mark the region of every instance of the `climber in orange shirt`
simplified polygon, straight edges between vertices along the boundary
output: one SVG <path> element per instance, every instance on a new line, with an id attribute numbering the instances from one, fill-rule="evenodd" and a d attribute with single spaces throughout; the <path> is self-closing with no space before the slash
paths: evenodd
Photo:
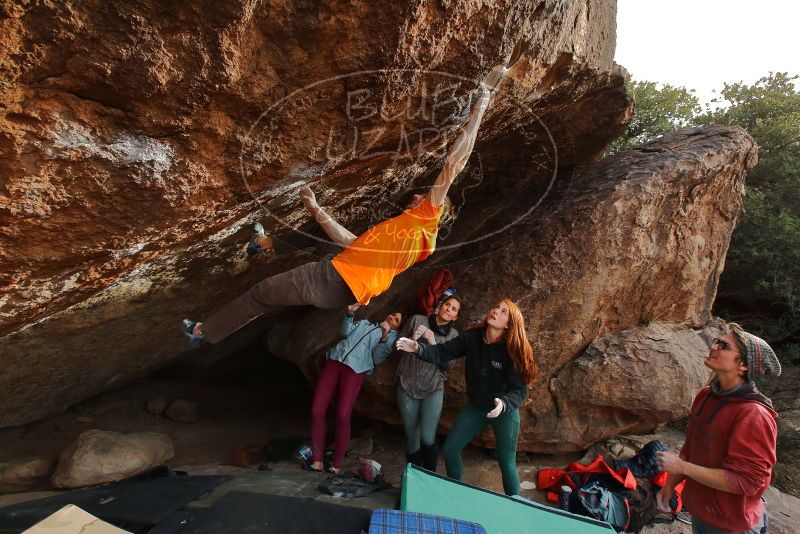
<path id="1" fill-rule="evenodd" d="M 435 249 L 439 223 L 450 206 L 447 192 L 457 176 L 465 166 L 473 149 L 480 123 L 494 93 L 509 68 L 501 65 L 494 68 L 480 85 L 467 122 L 447 154 L 443 167 L 427 195 L 416 194 L 401 214 L 376 225 L 357 237 L 337 222 L 319 206 L 312 190 L 306 186 L 300 192 L 302 202 L 332 241 L 345 249 L 332 258 L 306 264 L 289 271 L 265 279 L 201 323 L 184 318 L 181 327 L 193 347 L 207 340 L 216 344 L 262 314 L 280 307 L 306 305 L 322 308 L 339 308 L 355 303 L 366 305 L 371 299 L 389 289 L 395 276 L 428 257 Z M 257 249 L 269 246 L 270 237 L 260 236 L 253 243 Z"/>

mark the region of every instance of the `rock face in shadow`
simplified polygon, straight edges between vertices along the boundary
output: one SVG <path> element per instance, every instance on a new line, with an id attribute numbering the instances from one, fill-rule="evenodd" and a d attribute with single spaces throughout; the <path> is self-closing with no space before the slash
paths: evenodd
<path id="1" fill-rule="evenodd" d="M 485 119 L 473 158 L 452 194 L 461 220 L 443 233 L 442 248 L 450 240 L 451 256 L 474 257 L 469 237 L 507 227 L 556 187 L 568 187 L 574 170 L 594 160 L 631 119 L 632 107 L 624 92 L 624 70 L 613 64 L 616 2 L 526 1 L 396 3 L 374 0 L 325 5 L 247 0 L 171 3 L 149 0 L 128 4 L 91 0 L 86 2 L 14 3 L 0 7 L 0 291 L 0 426 L 19 425 L 59 411 L 83 399 L 147 373 L 187 353 L 176 325 L 182 317 L 202 317 L 265 276 L 310 260 L 299 255 L 250 262 L 242 249 L 251 222 L 262 219 L 271 233 L 306 222 L 295 192 L 304 182 L 313 184 L 323 205 L 356 233 L 397 210 L 402 197 L 430 183 L 441 167 L 445 147 L 453 140 L 480 77 L 518 51 L 519 57 Z M 272 320 L 258 321 L 223 343 L 191 354 L 197 360 L 221 358 L 253 343 Z"/>
<path id="2" fill-rule="evenodd" d="M 45 457 L 33 457 L 16 458 L 8 462 L 0 463 L 0 492 L 19 492 L 32 490 L 48 486 L 49 479 L 55 465 L 54 459 Z"/>

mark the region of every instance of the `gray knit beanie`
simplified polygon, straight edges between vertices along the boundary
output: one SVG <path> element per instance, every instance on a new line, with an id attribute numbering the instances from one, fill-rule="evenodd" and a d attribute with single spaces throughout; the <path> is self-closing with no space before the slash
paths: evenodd
<path id="1" fill-rule="evenodd" d="M 779 376 L 782 370 L 781 365 L 773 349 L 762 339 L 743 330 L 740 325 L 731 322 L 728 326 L 730 331 L 735 337 L 739 350 L 746 359 L 748 370 L 747 379 L 751 380 L 756 377 L 768 375 Z"/>

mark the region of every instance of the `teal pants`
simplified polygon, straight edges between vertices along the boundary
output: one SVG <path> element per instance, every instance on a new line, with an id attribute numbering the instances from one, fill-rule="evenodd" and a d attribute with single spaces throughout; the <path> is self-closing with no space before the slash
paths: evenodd
<path id="1" fill-rule="evenodd" d="M 493 428 L 497 445 L 497 455 L 502 477 L 504 490 L 507 495 L 518 495 L 520 490 L 519 476 L 516 465 L 516 452 L 520 426 L 520 417 L 517 409 L 509 411 L 494 419 L 490 419 L 486 417 L 487 410 L 478 407 L 468 402 L 456 418 L 443 447 L 447 474 L 451 478 L 460 480 L 462 476 L 463 466 L 461 454 L 466 445 L 489 423 Z"/>
<path id="2" fill-rule="evenodd" d="M 412 398 L 398 383 L 397 390 L 397 401 L 404 427 L 406 440 L 406 452 L 410 454 L 419 451 L 422 446 L 430 446 L 434 444 L 436 439 L 436 432 L 443 405 L 443 391 L 438 391 L 423 399 Z"/>

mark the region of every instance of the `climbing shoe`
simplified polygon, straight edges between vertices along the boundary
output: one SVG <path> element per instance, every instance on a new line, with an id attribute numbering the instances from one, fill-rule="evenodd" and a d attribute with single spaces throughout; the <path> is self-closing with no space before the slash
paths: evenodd
<path id="1" fill-rule="evenodd" d="M 257 254 L 263 251 L 257 242 L 259 238 L 265 236 L 264 227 L 260 222 L 256 222 L 253 227 L 251 239 L 247 247 L 247 253 L 252 256 Z"/>
<path id="2" fill-rule="evenodd" d="M 184 335 L 188 338 L 190 347 L 196 348 L 202 345 L 205 341 L 205 336 L 202 334 L 197 335 L 194 332 L 197 322 L 193 321 L 189 319 L 184 319 L 181 323 L 180 328 Z"/>

